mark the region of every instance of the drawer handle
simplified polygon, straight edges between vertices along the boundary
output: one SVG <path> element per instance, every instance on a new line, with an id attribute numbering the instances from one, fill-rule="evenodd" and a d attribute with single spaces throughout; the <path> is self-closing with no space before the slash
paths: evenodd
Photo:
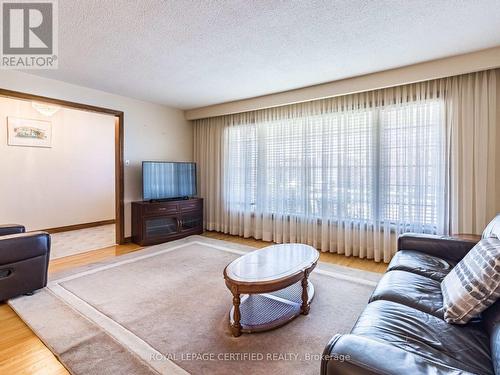
<path id="1" fill-rule="evenodd" d="M 168 208 L 166 208 L 162 207 L 164 208 L 159 208 L 160 211 L 164 211 Z"/>

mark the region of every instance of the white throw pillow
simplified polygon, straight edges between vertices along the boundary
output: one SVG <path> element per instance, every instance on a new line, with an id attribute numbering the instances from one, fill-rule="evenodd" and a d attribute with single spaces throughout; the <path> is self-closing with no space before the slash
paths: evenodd
<path id="1" fill-rule="evenodd" d="M 451 271 L 443 280 L 441 284 L 441 288 L 443 296 L 444 312 L 444 318 L 448 323 L 465 324 L 471 319 L 477 317 L 482 312 L 496 301 L 500 295 L 500 240 L 496 238 L 488 238 L 482 240 L 472 249 L 466 255 Z"/>

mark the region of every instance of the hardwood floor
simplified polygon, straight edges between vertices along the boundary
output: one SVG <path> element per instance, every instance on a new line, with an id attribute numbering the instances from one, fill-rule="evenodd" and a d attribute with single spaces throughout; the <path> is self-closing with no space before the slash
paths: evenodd
<path id="1" fill-rule="evenodd" d="M 111 258 L 129 253 L 141 249 L 142 247 L 133 243 L 122 245 L 117 245 L 97 250 L 87 252 L 71 256 L 56 259 L 50 262 L 49 267 L 49 273 L 53 273 L 81 266 L 106 260 Z"/>
<path id="2" fill-rule="evenodd" d="M 70 374 L 65 368 L 44 344 L 7 304 L 1 302 L 0 307 L 0 374 L 5 375 L 30 375 L 34 374 L 38 375 L 51 375 Z M 141 247 L 135 244 L 127 244 L 125 245 L 119 245 L 62 258 L 51 261 L 49 267 L 49 273 L 53 273 L 64 270 L 80 266 L 105 260 L 140 249 Z"/>
<path id="3" fill-rule="evenodd" d="M 0 374 L 51 374 L 49 375 L 69 374 L 63 366 L 42 342 L 8 305 L 2 303 L 0 306 Z"/>
<path id="4" fill-rule="evenodd" d="M 7 304 L 3 303 L 0 306 L 0 375 L 21 375 L 25 374 L 56 375 L 69 373 L 53 354 Z M 105 260 L 141 249 L 140 245 L 132 244 L 119 245 L 62 258 L 51 261 L 49 267 L 49 274 Z M 374 272 L 384 272 L 388 265 L 381 263 L 376 263 L 370 260 L 329 253 L 322 253 L 320 257 L 321 261 Z M 271 243 L 253 239 L 247 239 L 215 232 L 205 232 L 203 236 L 238 243 L 259 248 L 271 245 Z"/>

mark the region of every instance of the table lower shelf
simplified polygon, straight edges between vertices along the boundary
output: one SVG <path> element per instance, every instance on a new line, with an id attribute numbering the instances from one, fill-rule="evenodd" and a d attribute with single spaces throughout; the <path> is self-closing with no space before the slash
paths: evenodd
<path id="1" fill-rule="evenodd" d="M 284 289 L 269 293 L 261 294 L 247 294 L 241 296 L 240 311 L 241 316 L 240 323 L 242 328 L 241 332 L 248 333 L 264 331 L 282 326 L 301 314 L 302 294 L 302 290 L 301 281 Z M 314 296 L 314 285 L 308 280 L 308 302 L 310 303 Z M 234 321 L 234 306 L 230 312 L 230 324 L 233 325 Z"/>

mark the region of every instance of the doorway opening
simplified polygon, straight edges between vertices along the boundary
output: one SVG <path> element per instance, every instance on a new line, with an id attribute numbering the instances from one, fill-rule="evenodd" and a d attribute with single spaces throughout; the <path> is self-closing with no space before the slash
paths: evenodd
<path id="1" fill-rule="evenodd" d="M 3 89 L 0 89 L 0 97 L 29 102 L 31 107 L 40 113 L 49 117 L 53 115 L 58 108 L 78 110 L 91 114 L 102 114 L 111 119 L 111 135 L 114 148 L 105 157 L 109 170 L 114 169 L 113 184 L 100 183 L 103 188 L 108 187 L 114 190 L 114 220 L 100 220 L 91 222 L 71 223 L 69 225 L 41 227 L 35 229 L 45 229 L 52 233 L 81 230 L 87 228 L 100 227 L 105 228 L 110 225 L 114 225 L 115 244 L 122 244 L 126 242 L 124 234 L 124 174 L 123 151 L 123 129 L 124 113 L 120 111 L 36 95 Z M 33 146 L 37 147 L 51 147 L 42 143 L 37 146 L 36 142 L 45 136 L 39 134 L 35 126 L 29 127 L 30 118 L 17 120 L 13 115 L 8 127 L 7 137 L 11 136 L 15 127 L 17 132 L 23 132 L 19 138 L 13 141 L 9 138 L 8 142 L 27 142 L 20 146 L 30 146 L 29 142 L 34 141 Z M 31 180 L 27 173 L 25 181 L 34 187 L 41 186 L 46 182 L 43 177 L 36 181 Z M 57 157 L 58 163 L 64 162 L 64 152 Z M 71 147 L 63 145 L 61 149 L 68 151 Z M 80 197 L 74 196 L 75 204 Z M 57 176 L 57 168 L 52 171 Z M 37 215 L 43 215 L 43 212 L 38 212 Z M 65 207 L 69 207 L 68 203 L 64 203 Z M 77 138 L 80 134 L 73 134 Z M 9 121 L 9 117 L 4 120 Z M 97 132 L 96 137 L 100 136 Z M 20 169 L 19 173 L 24 172 Z"/>

